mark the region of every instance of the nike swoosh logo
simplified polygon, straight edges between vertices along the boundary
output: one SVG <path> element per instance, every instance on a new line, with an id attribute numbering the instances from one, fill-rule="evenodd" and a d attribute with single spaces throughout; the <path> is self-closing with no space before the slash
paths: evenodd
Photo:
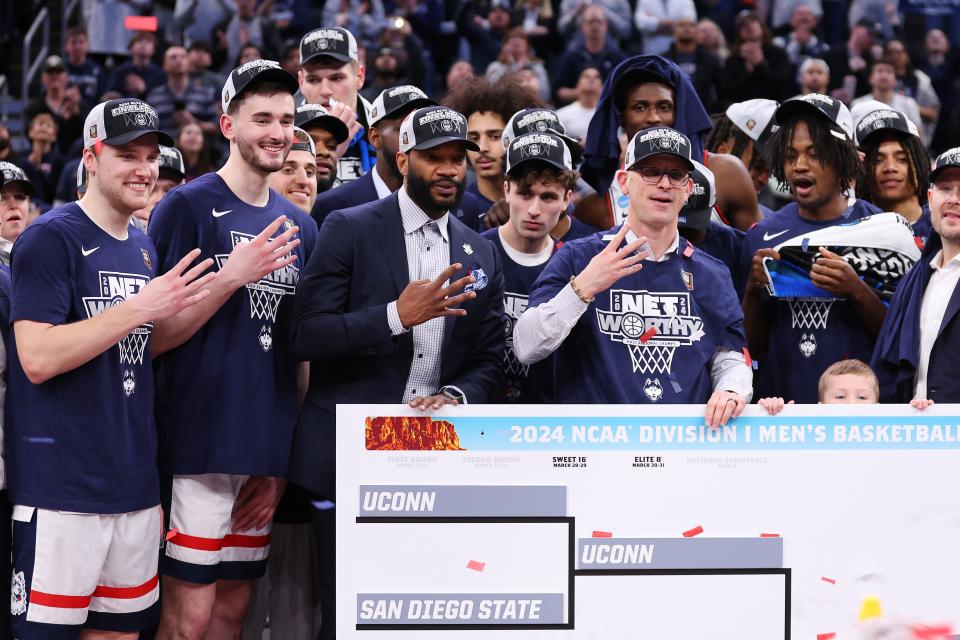
<path id="1" fill-rule="evenodd" d="M 769 233 L 764 233 L 763 237 L 764 241 L 769 241 L 778 237 L 788 232 L 790 230 L 788 229 L 773 234 Z"/>
<path id="2" fill-rule="evenodd" d="M 228 214 L 233 210 L 217 211 L 215 207 L 214 209 L 213 207 L 212 212 L 213 217 L 220 217 L 224 215 Z"/>
<path id="3" fill-rule="evenodd" d="M 88 256 L 92 254 L 100 248 L 99 246 L 93 248 L 88 250 L 81 247 L 81 252 L 84 257 Z"/>

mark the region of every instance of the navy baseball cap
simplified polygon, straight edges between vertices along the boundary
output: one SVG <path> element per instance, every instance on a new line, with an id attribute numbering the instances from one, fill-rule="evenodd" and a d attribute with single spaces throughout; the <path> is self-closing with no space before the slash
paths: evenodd
<path id="1" fill-rule="evenodd" d="M 413 109 L 438 105 L 435 101 L 430 98 L 418 87 L 411 85 L 403 85 L 386 89 L 379 94 L 373 102 L 369 111 L 368 122 L 370 126 L 374 126 L 380 121 L 407 109 Z"/>
<path id="2" fill-rule="evenodd" d="M 86 117 L 83 130 L 84 147 L 88 148 L 99 142 L 113 146 L 123 145 L 147 134 L 156 134 L 161 145 L 174 146 L 174 140 L 159 128 L 159 118 L 155 109 L 145 102 L 134 98 L 121 98 L 104 102 L 93 107 Z"/>
<path id="3" fill-rule="evenodd" d="M 694 169 L 691 175 L 693 187 L 686 204 L 681 208 L 678 218 L 678 227 L 699 230 L 707 230 L 716 201 L 716 194 L 715 177 L 712 171 L 703 164 L 693 161 Z"/>
<path id="4" fill-rule="evenodd" d="M 34 184 L 28 179 L 24 171 L 18 166 L 12 163 L 4 161 L 0 161 L 0 186 L 16 184 L 20 184 L 30 196 L 37 196 L 38 190 Z"/>
<path id="5" fill-rule="evenodd" d="M 256 59 L 242 65 L 231 72 L 222 90 L 221 104 L 223 112 L 227 113 L 232 100 L 244 91 L 254 85 L 264 82 L 275 82 L 284 86 L 290 91 L 291 95 L 297 92 L 299 86 L 295 77 L 281 67 L 278 62 L 272 60 Z"/>
<path id="6" fill-rule="evenodd" d="M 775 112 L 776 123 L 782 126 L 787 119 L 799 113 L 812 113 L 837 126 L 831 128 L 831 134 L 841 140 L 848 139 L 852 141 L 854 136 L 852 115 L 844 103 L 830 96 L 814 93 L 810 93 L 803 96 L 792 98 L 782 103 Z"/>
<path id="7" fill-rule="evenodd" d="M 512 140 L 517 137 L 526 133 L 552 133 L 566 137 L 566 129 L 559 117 L 553 110 L 542 108 L 527 108 L 513 114 L 504 128 L 502 135 L 502 140 L 505 148 L 509 147 Z"/>
<path id="8" fill-rule="evenodd" d="M 300 42 L 300 65 L 305 64 L 321 56 L 329 57 L 345 63 L 359 61 L 357 40 L 349 30 L 340 27 L 315 29 L 304 35 Z"/>
<path id="9" fill-rule="evenodd" d="M 624 169 L 630 169 L 645 158 L 658 155 L 672 155 L 684 160 L 690 171 L 695 169 L 691 155 L 691 145 L 689 139 L 682 133 L 669 127 L 656 127 L 643 130 L 634 135 L 628 146 L 624 165 Z"/>
<path id="10" fill-rule="evenodd" d="M 935 182 L 938 176 L 945 170 L 951 168 L 960 168 L 960 147 L 954 147 L 944 152 L 937 157 L 934 167 L 930 175 L 930 183 Z"/>
<path id="11" fill-rule="evenodd" d="M 476 152 L 480 150 L 479 145 L 466 137 L 467 125 L 466 118 L 458 112 L 449 108 L 440 106 L 432 106 L 415 110 L 408 115 L 401 124 L 400 133 L 400 151 L 406 153 L 412 150 L 423 150 L 435 147 L 448 142 L 462 142 L 467 149 Z"/>
<path id="12" fill-rule="evenodd" d="M 912 135 L 919 137 L 919 132 L 915 124 L 910 121 L 902 112 L 884 105 L 883 107 L 868 112 L 856 121 L 854 142 L 859 146 L 865 143 L 870 138 L 882 133 L 887 133 L 891 132 L 904 137 Z"/>
<path id="13" fill-rule="evenodd" d="M 559 136 L 549 133 L 527 133 L 513 139 L 506 151 L 506 174 L 511 175 L 520 165 L 534 161 L 546 163 L 561 170 L 572 170 L 573 166 L 570 151 L 567 145 Z"/>
<path id="14" fill-rule="evenodd" d="M 306 103 L 297 107 L 295 115 L 295 126 L 300 127 L 302 129 L 317 127 L 323 128 L 333 134 L 338 144 L 342 143 L 348 139 L 349 135 L 349 130 L 344 122 L 335 116 L 331 115 L 323 106 L 316 104 Z"/>
<path id="15" fill-rule="evenodd" d="M 159 150 L 158 163 L 160 171 L 166 171 L 175 174 L 177 179 L 182 180 L 186 175 L 185 165 L 180 151 L 175 147 L 160 145 Z"/>

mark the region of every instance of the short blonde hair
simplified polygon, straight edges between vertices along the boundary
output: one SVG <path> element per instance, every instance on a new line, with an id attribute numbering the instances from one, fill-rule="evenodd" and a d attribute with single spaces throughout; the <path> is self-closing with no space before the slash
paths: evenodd
<path id="1" fill-rule="evenodd" d="M 825 394 L 827 385 L 831 377 L 843 375 L 857 375 L 865 378 L 869 380 L 877 397 L 879 398 L 879 384 L 876 375 L 868 364 L 858 359 L 846 359 L 834 363 L 827 368 L 820 377 L 818 385 L 818 400 L 822 402 Z"/>

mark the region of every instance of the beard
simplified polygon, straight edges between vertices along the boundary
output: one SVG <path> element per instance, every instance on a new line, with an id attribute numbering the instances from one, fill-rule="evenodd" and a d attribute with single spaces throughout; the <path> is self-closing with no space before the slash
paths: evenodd
<path id="1" fill-rule="evenodd" d="M 237 136 L 238 149 L 243 160 L 249 165 L 255 169 L 265 173 L 274 173 L 282 168 L 286 153 L 277 158 L 275 162 L 271 162 L 265 158 L 261 158 L 258 152 L 259 148 Z M 287 151 L 290 151 L 288 146 Z"/>
<path id="2" fill-rule="evenodd" d="M 461 180 L 449 179 L 431 181 L 425 180 L 411 170 L 408 172 L 406 188 L 410 198 L 428 214 L 436 214 L 437 218 L 445 212 L 457 207 L 462 199 L 465 187 L 465 181 Z M 456 186 L 454 194 L 446 198 L 436 198 L 431 191 L 432 186 L 440 183 L 450 183 Z"/>

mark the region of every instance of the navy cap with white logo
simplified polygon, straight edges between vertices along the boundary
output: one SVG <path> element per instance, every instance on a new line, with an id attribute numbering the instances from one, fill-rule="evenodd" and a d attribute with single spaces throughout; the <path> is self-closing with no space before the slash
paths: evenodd
<path id="1" fill-rule="evenodd" d="M 349 136 L 349 130 L 344 122 L 335 116 L 331 115 L 322 105 L 309 103 L 305 103 L 296 108 L 295 119 L 295 126 L 305 129 L 310 129 L 317 127 L 324 129 L 333 134 L 338 144 L 346 141 Z"/>
<path id="2" fill-rule="evenodd" d="M 689 139 L 679 131 L 668 127 L 656 127 L 643 130 L 634 135 L 628 146 L 624 165 L 624 169 L 629 169 L 645 158 L 658 155 L 672 155 L 684 160 L 690 171 L 694 170 L 691 154 L 691 147 Z"/>
<path id="3" fill-rule="evenodd" d="M 776 110 L 775 117 L 777 124 L 781 126 L 789 119 L 799 113 L 812 113 L 828 121 L 837 127 L 831 127 L 831 134 L 842 140 L 846 139 L 853 140 L 853 121 L 850 111 L 844 103 L 832 97 L 815 93 L 811 93 L 803 96 L 792 98 L 781 104 Z"/>
<path id="4" fill-rule="evenodd" d="M 114 146 L 123 145 L 147 134 L 157 134 L 160 144 L 174 147 L 174 140 L 159 128 L 159 118 L 155 109 L 143 101 L 133 98 L 120 98 L 101 103 L 92 108 L 86 118 L 83 131 L 84 139 L 84 147 L 88 148 L 99 142 Z"/>
<path id="5" fill-rule="evenodd" d="M 244 91 L 259 83 L 266 82 L 275 82 L 285 86 L 293 95 L 300 88 L 295 77 L 281 67 L 278 62 L 271 60 L 256 59 L 246 63 L 234 69 L 230 74 L 222 90 L 221 105 L 224 113 L 228 112 L 231 101 Z"/>
<path id="6" fill-rule="evenodd" d="M 345 63 L 359 61 L 357 40 L 349 30 L 339 27 L 334 28 L 322 28 L 313 30 L 304 35 L 300 42 L 300 65 L 305 64 L 321 56 L 329 57 Z"/>
<path id="7" fill-rule="evenodd" d="M 572 170 L 573 166 L 570 151 L 567 145 L 559 136 L 549 133 L 528 133 L 514 138 L 506 152 L 506 174 L 512 175 L 518 167 L 525 163 L 535 162 L 543 162 L 561 170 Z"/>
<path id="8" fill-rule="evenodd" d="M 502 139 L 505 148 L 509 147 L 512 140 L 518 136 L 528 133 L 551 133 L 566 136 L 566 129 L 556 112 L 549 109 L 539 108 L 528 108 L 517 112 L 510 118 L 503 130 Z"/>
<path id="9" fill-rule="evenodd" d="M 38 190 L 28 178 L 23 170 L 15 164 L 4 161 L 0 161 L 0 186 L 6 186 L 19 183 L 30 196 L 37 196 Z"/>
<path id="10" fill-rule="evenodd" d="M 767 99 L 753 99 L 731 104 L 724 114 L 742 131 L 751 139 L 756 146 L 761 148 L 779 128 L 775 121 L 774 115 L 779 105 L 776 101 Z"/>
<path id="11" fill-rule="evenodd" d="M 475 152 L 480 150 L 479 145 L 466 137 L 467 127 L 466 118 L 458 112 L 449 108 L 440 106 L 432 106 L 419 109 L 410 113 L 401 124 L 400 133 L 400 151 L 405 154 L 411 150 L 423 150 L 431 148 L 450 142 L 462 142 L 467 149 Z"/>
<path id="12" fill-rule="evenodd" d="M 186 175 L 185 165 L 180 151 L 175 147 L 160 145 L 159 149 L 160 153 L 158 159 L 159 170 L 169 172 L 175 174 L 177 179 L 183 179 Z"/>
<path id="13" fill-rule="evenodd" d="M 903 112 L 883 105 L 883 107 L 866 112 L 857 120 L 855 128 L 855 143 L 859 146 L 865 144 L 867 140 L 881 133 L 893 133 L 905 136 L 913 135 L 919 137 L 919 132 L 915 124 L 910 121 Z"/>
<path id="14" fill-rule="evenodd" d="M 934 167 L 930 175 L 930 182 L 934 183 L 941 173 L 947 169 L 952 168 L 960 168 L 960 147 L 954 147 L 944 152 L 937 157 Z"/>
<path id="15" fill-rule="evenodd" d="M 694 168 L 691 177 L 693 188 L 685 205 L 681 208 L 678 218 L 678 227 L 699 230 L 706 230 L 709 226 L 713 208 L 716 203 L 716 194 L 715 177 L 712 171 L 704 165 L 693 160 Z"/>
<path id="16" fill-rule="evenodd" d="M 316 156 L 316 147 L 314 141 L 308 133 L 299 127 L 294 127 L 294 142 L 291 147 L 291 152 L 296 151 L 304 151 L 309 152 L 312 156 Z"/>
<path id="17" fill-rule="evenodd" d="M 435 101 L 430 98 L 418 87 L 411 85 L 403 85 L 386 89 L 380 93 L 372 103 L 368 116 L 368 122 L 370 126 L 374 126 L 380 121 L 391 116 L 395 118 L 400 116 L 406 110 L 438 105 Z"/>

